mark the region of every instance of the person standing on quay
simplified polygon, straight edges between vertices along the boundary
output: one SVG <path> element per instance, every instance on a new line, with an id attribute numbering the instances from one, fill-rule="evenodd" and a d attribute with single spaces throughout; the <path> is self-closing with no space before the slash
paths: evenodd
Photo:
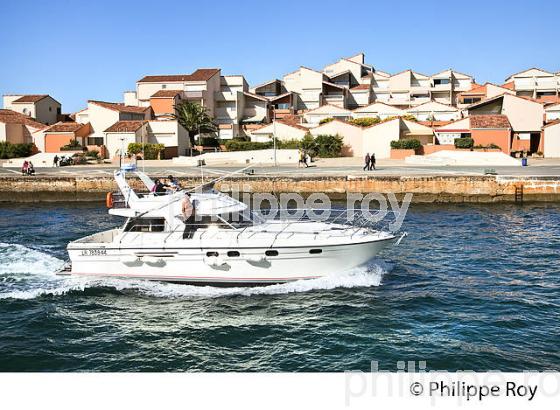
<path id="1" fill-rule="evenodd" d="M 370 158 L 370 163 L 369 170 L 373 170 L 377 169 L 375 167 L 376 162 L 375 153 L 372 153 L 371 157 Z"/>
<path id="2" fill-rule="evenodd" d="M 58 155 L 55 155 L 54 159 L 53 157 L 53 163 L 54 167 L 58 167 L 59 163 L 59 159 Z"/>
<path id="3" fill-rule="evenodd" d="M 368 152 L 365 156 L 364 161 L 364 165 L 363 170 L 365 171 L 370 169 L 370 156 Z"/>

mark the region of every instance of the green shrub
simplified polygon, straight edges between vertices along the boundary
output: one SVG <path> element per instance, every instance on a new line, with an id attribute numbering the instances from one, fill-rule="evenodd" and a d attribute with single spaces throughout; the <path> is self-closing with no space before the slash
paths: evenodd
<path id="1" fill-rule="evenodd" d="M 97 150 L 90 150 L 86 152 L 85 151 L 85 156 L 89 158 L 98 159 L 99 157 L 99 151 Z"/>
<path id="2" fill-rule="evenodd" d="M 334 120 L 334 118 L 330 117 L 320 120 L 319 125 L 320 123 L 320 125 L 328 123 Z"/>
<path id="3" fill-rule="evenodd" d="M 136 143 L 130 143 L 128 146 L 128 153 L 133 154 L 140 154 L 144 151 L 144 159 L 149 160 L 154 160 L 160 158 L 160 154 L 162 153 L 165 148 L 164 144 Z"/>
<path id="4" fill-rule="evenodd" d="M 227 151 L 243 151 L 254 150 L 269 149 L 273 147 L 273 141 L 265 142 L 259 142 L 245 141 L 238 139 L 232 139 L 225 142 L 225 146 Z"/>
<path id="5" fill-rule="evenodd" d="M 60 148 L 61 151 L 74 151 L 81 150 L 83 149 L 81 144 L 75 139 L 74 139 L 70 141 L 70 143 L 61 147 Z"/>
<path id="6" fill-rule="evenodd" d="M 0 142 L 0 158 L 3 159 L 17 158 L 30 156 L 32 154 L 34 146 L 33 144 L 14 144 L 7 142 Z"/>
<path id="7" fill-rule="evenodd" d="M 338 135 L 319 135 L 315 138 L 315 142 L 317 146 L 317 155 L 323 158 L 336 157 L 340 156 L 343 146 L 343 138 Z"/>
<path id="8" fill-rule="evenodd" d="M 297 149 L 301 148 L 301 141 L 294 139 L 283 141 L 277 140 L 277 148 L 284 149 Z"/>
<path id="9" fill-rule="evenodd" d="M 406 114 L 400 117 L 404 120 L 406 120 L 416 122 L 418 121 L 416 117 L 414 115 L 410 114 Z"/>
<path id="10" fill-rule="evenodd" d="M 491 144 L 483 145 L 480 144 L 475 146 L 472 148 L 479 149 L 497 149 L 501 148 L 497 145 L 493 143 L 489 143 Z"/>
<path id="11" fill-rule="evenodd" d="M 220 144 L 218 139 L 215 137 L 203 137 L 198 140 L 201 142 L 198 144 L 206 147 L 219 147 Z"/>
<path id="12" fill-rule="evenodd" d="M 403 139 L 401 140 L 397 140 L 391 141 L 390 145 L 392 149 L 411 149 L 415 150 L 420 149 L 422 145 L 420 141 L 416 139 Z"/>
<path id="13" fill-rule="evenodd" d="M 339 156 L 343 146 L 343 138 L 337 135 L 320 135 L 315 138 L 309 133 L 300 141 L 294 139 L 285 141 L 276 140 L 276 147 L 279 149 L 301 149 L 312 157 L 319 155 L 322 157 L 335 157 Z M 238 139 L 233 139 L 225 142 L 226 151 L 244 151 L 253 150 L 270 149 L 274 147 L 274 141 L 260 142 L 245 141 Z"/>
<path id="14" fill-rule="evenodd" d="M 371 126 L 377 124 L 379 124 L 381 121 L 379 117 L 365 117 L 363 118 L 359 118 L 353 119 L 349 121 L 348 122 L 354 125 L 365 127 Z"/>
<path id="15" fill-rule="evenodd" d="M 474 140 L 472 138 L 466 137 L 460 137 L 462 138 L 457 138 L 454 140 L 454 144 L 456 148 L 461 148 L 468 149 L 473 148 L 474 144 Z"/>
<path id="16" fill-rule="evenodd" d="M 417 118 L 414 115 L 410 114 L 404 114 L 406 115 L 398 116 L 389 116 L 379 122 L 384 123 L 393 120 L 397 118 L 402 118 L 403 120 L 414 121 L 412 122 L 417 122 Z"/>

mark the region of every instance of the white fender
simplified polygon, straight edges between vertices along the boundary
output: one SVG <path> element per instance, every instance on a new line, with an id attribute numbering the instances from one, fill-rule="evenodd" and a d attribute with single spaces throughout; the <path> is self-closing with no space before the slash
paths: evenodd
<path id="1" fill-rule="evenodd" d="M 211 266 L 222 266 L 226 264 L 225 260 L 222 258 L 218 256 L 208 256 L 210 257 L 205 257 L 204 260 L 205 263 Z"/>
<path id="2" fill-rule="evenodd" d="M 139 262 L 141 262 L 141 261 L 137 256 L 131 255 L 123 255 L 125 256 L 121 256 L 120 259 L 121 263 L 128 264 Z"/>
<path id="3" fill-rule="evenodd" d="M 155 264 L 163 262 L 163 260 L 164 259 L 153 256 L 144 256 L 143 255 L 142 260 L 147 263 Z"/>

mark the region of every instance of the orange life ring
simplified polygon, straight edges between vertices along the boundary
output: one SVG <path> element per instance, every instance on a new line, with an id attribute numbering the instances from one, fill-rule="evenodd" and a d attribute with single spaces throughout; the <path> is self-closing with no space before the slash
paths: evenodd
<path id="1" fill-rule="evenodd" d="M 112 192 L 108 192 L 106 196 L 106 204 L 107 208 L 112 208 L 114 203 L 113 199 L 113 195 Z"/>

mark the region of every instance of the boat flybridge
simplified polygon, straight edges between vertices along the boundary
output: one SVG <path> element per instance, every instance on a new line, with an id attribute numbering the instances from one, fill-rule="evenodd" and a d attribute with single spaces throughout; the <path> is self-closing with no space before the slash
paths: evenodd
<path id="1" fill-rule="evenodd" d="M 107 199 L 110 214 L 127 218 L 122 227 L 93 234 L 69 243 L 67 247 L 71 263 L 61 274 L 130 278 L 193 284 L 232 286 L 266 285 L 320 277 L 338 273 L 364 264 L 397 238 L 391 231 L 374 229 L 364 218 L 354 214 L 353 220 L 349 221 L 350 210 L 330 210 L 329 219 L 317 220 L 304 216 L 292 218 L 284 212 L 279 216 L 267 218 L 249 210 L 247 205 L 215 190 L 178 191 L 159 196 L 154 193 L 138 194 L 131 188 L 123 171 L 115 171 L 115 178 L 120 194 L 109 193 Z M 185 220 L 182 212 L 186 195 L 194 206 L 195 221 Z M 154 182 L 146 175 L 137 171 L 136 175 L 151 192 Z"/>

